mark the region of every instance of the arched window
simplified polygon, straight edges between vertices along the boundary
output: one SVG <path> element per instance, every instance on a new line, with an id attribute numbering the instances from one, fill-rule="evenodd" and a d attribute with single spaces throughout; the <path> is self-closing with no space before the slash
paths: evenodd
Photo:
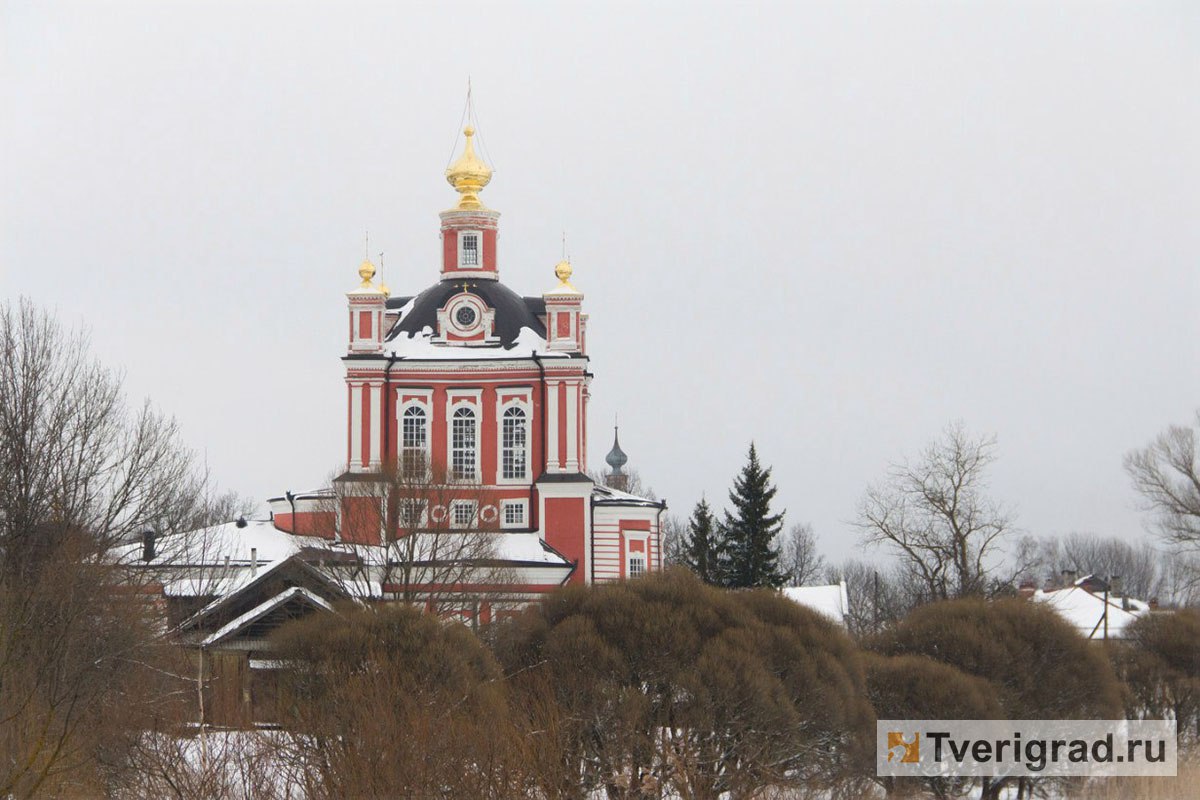
<path id="1" fill-rule="evenodd" d="M 427 450 L 428 446 L 428 422 L 425 410 L 419 406 L 410 406 L 404 411 L 402 420 L 401 459 L 402 467 L 407 474 L 414 474 L 425 470 L 428 462 Z"/>
<path id="2" fill-rule="evenodd" d="M 451 435 L 451 468 L 453 480 L 472 481 L 477 480 L 476 469 L 477 438 L 476 433 L 476 418 L 475 411 L 468 407 L 461 407 L 453 412 Z"/>
<path id="3" fill-rule="evenodd" d="M 527 475 L 527 436 L 526 413 L 521 407 L 509 407 L 504 413 L 502 420 L 501 451 L 502 479 L 524 479 Z"/>

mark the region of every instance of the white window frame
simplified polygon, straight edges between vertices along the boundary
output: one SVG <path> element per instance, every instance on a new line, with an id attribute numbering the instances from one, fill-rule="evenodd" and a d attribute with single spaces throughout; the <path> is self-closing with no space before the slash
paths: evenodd
<path id="1" fill-rule="evenodd" d="M 524 529 L 530 527 L 529 518 L 528 499 L 505 499 L 500 501 L 499 520 L 500 528 L 505 529 Z M 508 523 L 506 512 L 509 507 L 521 508 L 521 523 Z"/>
<path id="2" fill-rule="evenodd" d="M 450 503 L 448 511 L 448 516 L 449 526 L 451 529 L 462 530 L 477 528 L 479 523 L 479 505 L 477 501 L 473 500 L 455 500 Z M 471 518 L 469 522 L 465 523 L 458 522 L 458 510 L 467 507 L 471 508 Z"/>
<path id="3" fill-rule="evenodd" d="M 647 563 L 648 559 L 644 553 L 630 553 L 627 555 L 626 578 L 633 579 L 645 575 L 648 571 Z M 641 571 L 634 575 L 633 566 L 635 561 L 640 563 Z"/>
<path id="4" fill-rule="evenodd" d="M 481 390 L 459 391 L 449 397 L 446 403 L 446 483 L 464 483 L 464 485 L 479 485 L 484 481 L 480 463 L 480 453 L 482 449 L 480 435 L 484 422 L 482 405 L 479 401 Z M 454 474 L 454 412 L 461 408 L 469 408 L 475 416 L 475 475 L 469 479 L 463 479 Z"/>
<path id="5" fill-rule="evenodd" d="M 428 521 L 430 508 L 428 500 L 424 498 L 408 498 L 398 498 L 398 523 L 401 529 L 415 530 L 428 526 Z M 415 520 L 406 517 L 405 509 L 419 506 L 420 511 L 416 516 Z"/>
<path id="6" fill-rule="evenodd" d="M 529 395 L 526 390 L 519 398 L 510 398 L 502 403 L 498 402 L 497 406 L 496 447 L 497 460 L 496 467 L 496 484 L 501 485 L 526 485 L 530 483 L 533 470 L 532 457 L 532 409 L 529 399 Z M 525 476 L 518 478 L 504 478 L 504 416 L 506 411 L 514 407 L 520 408 L 525 413 L 525 448 Z"/>
<path id="7" fill-rule="evenodd" d="M 651 572 L 649 545 L 649 533 L 645 531 L 624 531 L 625 549 L 623 576 L 627 578 L 635 577 L 630 573 L 630 562 L 635 558 L 640 558 L 643 562 L 643 574 Z M 634 542 L 642 542 L 642 550 L 635 553 L 630 546 Z"/>
<path id="8" fill-rule="evenodd" d="M 426 480 L 431 475 L 432 416 L 431 409 L 427 401 L 415 399 L 403 403 L 399 408 L 397 416 L 399 434 L 397 443 L 399 456 L 398 461 L 401 468 L 405 468 L 405 455 L 406 455 L 404 422 L 408 411 L 414 407 L 424 412 L 425 428 L 423 455 Z"/>
<path id="9" fill-rule="evenodd" d="M 457 234 L 457 265 L 459 269 L 476 271 L 484 269 L 483 262 L 483 232 L 480 230 L 460 230 Z M 473 236 L 476 241 L 476 251 L 477 264 L 468 264 L 464 263 L 464 255 L 466 248 L 464 248 L 464 242 L 468 236 Z"/>

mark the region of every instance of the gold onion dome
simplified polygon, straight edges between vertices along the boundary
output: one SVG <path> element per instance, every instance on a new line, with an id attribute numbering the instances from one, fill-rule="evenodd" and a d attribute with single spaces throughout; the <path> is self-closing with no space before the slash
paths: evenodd
<path id="1" fill-rule="evenodd" d="M 447 181 L 461 194 L 458 209 L 478 209 L 483 207 L 477 194 L 490 182 L 493 170 L 475 155 L 473 144 L 474 128 L 469 125 L 463 130 L 466 140 L 462 155 L 445 172 Z"/>
<path id="2" fill-rule="evenodd" d="M 358 273 L 362 281 L 360 288 L 372 288 L 371 282 L 376 273 L 376 269 L 372 262 L 368 259 L 364 259 L 359 268 Z"/>
<path id="3" fill-rule="evenodd" d="M 554 273 L 559 281 L 559 288 L 564 288 L 575 290 L 570 281 L 570 279 L 573 273 L 573 269 L 569 261 L 563 260 L 558 263 L 554 269 Z"/>

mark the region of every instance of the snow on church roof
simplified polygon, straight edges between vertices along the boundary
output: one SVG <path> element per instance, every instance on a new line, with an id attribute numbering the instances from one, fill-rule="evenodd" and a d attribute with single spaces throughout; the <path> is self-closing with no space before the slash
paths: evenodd
<path id="1" fill-rule="evenodd" d="M 650 499 L 612 488 L 598 483 L 592 490 L 594 502 L 629 505 L 640 505 L 652 507 L 665 507 L 665 502 Z"/>
<path id="2" fill-rule="evenodd" d="M 567 357 L 566 353 L 548 350 L 545 335 L 546 331 L 541 317 L 545 312 L 543 298 L 522 297 L 497 280 L 481 280 L 465 285 L 446 278 L 411 298 L 394 298 L 388 302 L 389 313 L 398 315 L 384 342 L 385 353 L 408 359 L 459 359 L 464 360 L 487 359 L 528 358 L 535 350 L 540 357 Z M 432 341 L 438 324 L 438 313 L 453 297 L 467 290 L 494 312 L 493 334 L 498 342 L 490 346 L 437 344 Z"/>
<path id="3" fill-rule="evenodd" d="M 253 520 L 240 527 L 235 521 L 192 532 L 163 536 L 156 543 L 156 557 L 149 563 L 141 561 L 142 545 L 138 543 L 126 546 L 119 556 L 122 562 L 152 567 L 187 568 L 206 566 L 222 566 L 227 555 L 231 566 L 244 567 L 257 560 L 259 576 L 304 549 L 356 554 L 369 562 L 380 563 L 389 551 L 385 547 L 343 544 L 316 537 L 295 535 L 277 529 L 270 520 Z M 489 547 L 480 551 L 481 555 L 505 561 L 545 564 L 549 566 L 570 566 L 567 561 L 546 546 L 537 533 L 497 533 L 487 533 Z M 185 595 L 212 591 L 213 575 L 207 574 L 198 577 L 184 571 L 177 579 L 163 582 L 166 594 Z M 450 539 L 459 534 L 445 533 L 436 535 L 439 542 L 432 550 L 447 553 L 469 548 L 456 548 Z M 221 587 L 219 593 L 227 593 L 252 577 L 237 569 L 228 579 L 230 585 Z M 205 585 L 205 591 L 198 591 L 201 583 Z"/>
<path id="4" fill-rule="evenodd" d="M 256 559 L 260 566 L 283 560 L 306 547 L 329 548 L 330 542 L 319 537 L 299 536 L 278 530 L 271 520 L 246 520 L 243 528 L 233 521 L 198 530 L 161 536 L 155 542 L 156 557 L 145 566 L 220 565 L 227 556 L 233 565 L 245 565 Z M 136 543 L 127 546 L 120 559 L 124 563 L 141 562 L 142 544 Z"/>
<path id="5" fill-rule="evenodd" d="M 545 339 L 527 327 L 521 327 L 509 347 L 493 346 L 469 346 L 438 344 L 432 341 L 434 334 L 432 327 L 426 326 L 420 331 L 412 334 L 398 333 L 395 338 L 385 342 L 385 351 L 389 354 L 404 359 L 460 359 L 464 360 L 487 359 L 528 358 L 535 350 L 539 357 L 564 357 L 565 353 L 548 350 Z"/>

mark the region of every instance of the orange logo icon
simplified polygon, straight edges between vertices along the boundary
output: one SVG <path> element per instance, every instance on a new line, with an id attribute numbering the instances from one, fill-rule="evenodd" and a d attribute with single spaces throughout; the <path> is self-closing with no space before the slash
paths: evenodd
<path id="1" fill-rule="evenodd" d="M 919 733 L 913 733 L 911 741 L 906 741 L 903 733 L 892 731 L 887 734 L 888 759 L 889 763 L 898 758 L 900 763 L 919 763 Z"/>

